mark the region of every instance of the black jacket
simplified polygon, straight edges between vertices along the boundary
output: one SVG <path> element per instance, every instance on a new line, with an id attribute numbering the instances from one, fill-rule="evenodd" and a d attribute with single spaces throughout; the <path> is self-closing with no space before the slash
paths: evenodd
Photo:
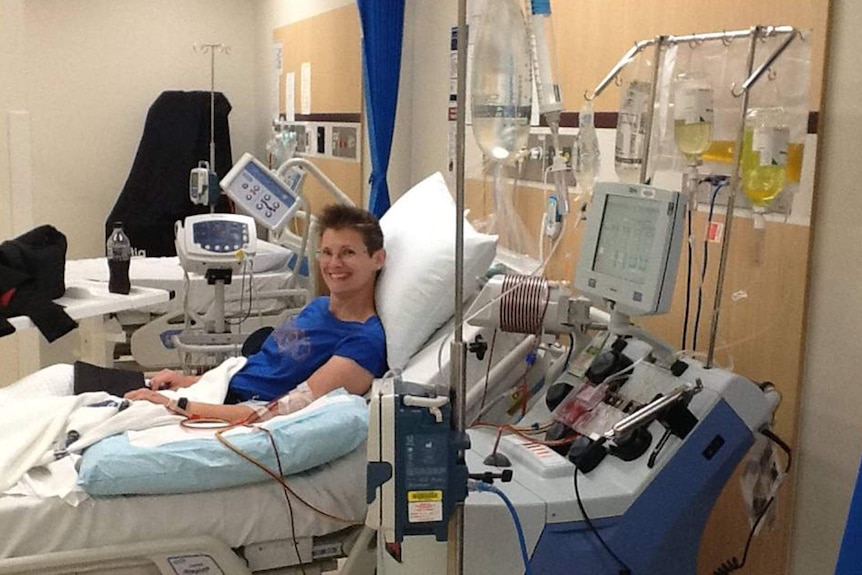
<path id="1" fill-rule="evenodd" d="M 16 238 L 0 243 L 0 336 L 8 335 L 16 331 L 6 318 L 21 315 L 29 316 L 48 341 L 52 342 L 77 327 L 77 323 L 68 316 L 61 306 L 51 301 L 65 294 L 65 258 L 67 243 L 64 235 L 52 226 L 45 225 L 36 228 Z"/>

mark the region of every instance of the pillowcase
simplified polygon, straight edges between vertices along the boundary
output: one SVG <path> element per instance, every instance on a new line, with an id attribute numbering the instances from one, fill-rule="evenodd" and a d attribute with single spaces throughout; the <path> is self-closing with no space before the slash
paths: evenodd
<path id="1" fill-rule="evenodd" d="M 271 480 L 265 472 L 234 453 L 216 439 L 211 437 L 170 442 L 154 447 L 144 447 L 131 444 L 126 433 L 105 438 L 84 451 L 80 464 L 78 483 L 88 494 L 98 496 L 136 494 L 163 494 L 205 491 Z M 285 476 L 301 472 L 334 460 L 356 449 L 367 437 L 368 409 L 364 399 L 337 389 L 301 410 L 292 414 L 273 418 L 260 425 L 269 429 L 278 448 L 282 470 Z M 264 432 L 253 431 L 226 436 L 230 442 L 247 455 L 259 461 L 272 470 L 278 470 L 278 465 L 269 436 Z"/>
<path id="2" fill-rule="evenodd" d="M 376 288 L 376 307 L 386 333 L 387 359 L 390 368 L 402 368 L 438 328 L 450 319 L 454 313 L 456 205 L 442 175 L 437 172 L 414 186 L 396 201 L 380 220 L 387 257 Z M 479 233 L 465 219 L 464 235 L 464 299 L 471 297 L 480 287 L 479 281 L 493 261 L 496 251 L 497 236 Z"/>

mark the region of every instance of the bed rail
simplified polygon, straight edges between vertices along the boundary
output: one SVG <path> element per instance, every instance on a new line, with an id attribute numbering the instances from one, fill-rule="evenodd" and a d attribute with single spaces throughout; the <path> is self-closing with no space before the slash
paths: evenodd
<path id="1" fill-rule="evenodd" d="M 45 575 L 91 573 L 131 573 L 140 574 L 149 573 L 167 575 L 201 573 L 222 573 L 234 575 L 252 575 L 245 564 L 229 547 L 216 538 L 205 536 L 114 545 L 98 548 L 56 552 L 38 555 L 0 560 L 0 575 L 14 574 L 19 575 Z"/>

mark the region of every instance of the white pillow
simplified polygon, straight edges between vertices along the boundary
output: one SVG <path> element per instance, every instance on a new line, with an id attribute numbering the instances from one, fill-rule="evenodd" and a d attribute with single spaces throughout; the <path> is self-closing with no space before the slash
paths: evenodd
<path id="1" fill-rule="evenodd" d="M 390 368 L 402 368 L 438 328 L 454 315 L 456 205 L 442 175 L 437 172 L 416 185 L 399 198 L 380 220 L 387 258 L 376 288 L 377 310 L 386 332 L 387 357 Z M 496 250 L 497 236 L 478 233 L 465 219 L 464 236 L 464 299 L 471 297 L 479 287 L 479 279 L 493 262 Z"/>

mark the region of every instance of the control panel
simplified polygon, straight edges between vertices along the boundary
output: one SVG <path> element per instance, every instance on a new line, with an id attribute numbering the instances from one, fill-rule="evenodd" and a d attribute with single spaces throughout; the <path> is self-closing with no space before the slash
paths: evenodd
<path id="1" fill-rule="evenodd" d="M 305 173 L 299 168 L 288 173 L 285 180 L 280 179 L 261 162 L 246 152 L 219 184 L 231 199 L 265 227 L 278 232 L 300 207 L 301 202 L 297 201 Z"/>
<path id="2" fill-rule="evenodd" d="M 175 242 L 178 256 L 184 269 L 191 272 L 203 273 L 215 269 L 238 269 L 244 259 L 256 254 L 256 228 L 254 220 L 248 216 L 233 214 L 217 214 L 190 215 L 182 222 L 178 221 L 175 225 Z"/>

